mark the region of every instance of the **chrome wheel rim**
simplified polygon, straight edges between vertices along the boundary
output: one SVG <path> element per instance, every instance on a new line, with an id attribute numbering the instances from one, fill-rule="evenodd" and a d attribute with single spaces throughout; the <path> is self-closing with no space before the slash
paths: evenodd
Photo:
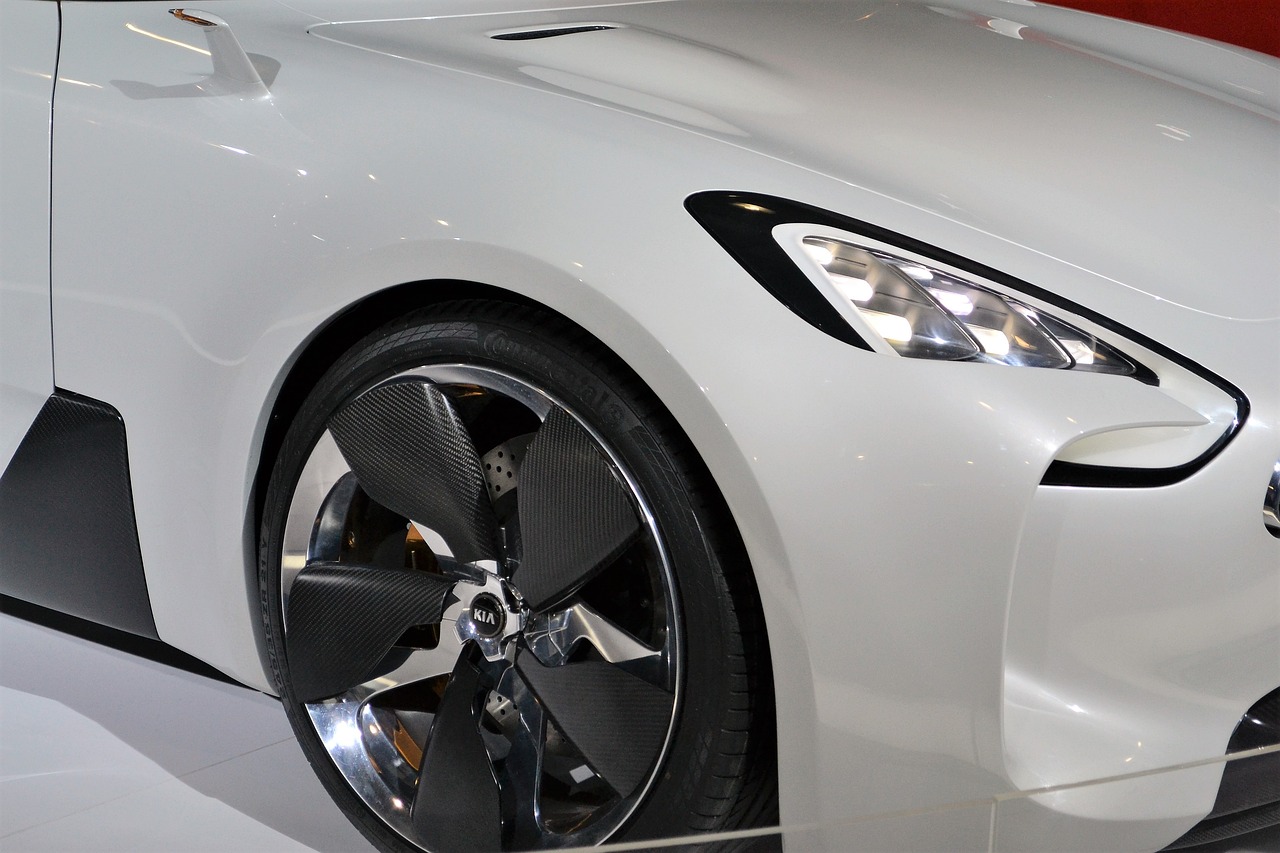
<path id="1" fill-rule="evenodd" d="M 674 576 L 657 524 L 637 480 L 596 430 L 546 390 L 502 371 L 462 364 L 424 365 L 377 382 L 345 402 L 328 422 L 302 469 L 288 512 L 281 556 L 281 599 L 290 672 L 315 731 L 346 783 L 380 819 L 407 840 L 426 849 L 535 849 L 597 844 L 619 831 L 643 801 L 670 746 L 680 699 L 680 629 Z M 332 664 L 331 650 L 350 634 L 364 644 L 363 628 L 343 624 L 356 613 L 398 610 L 420 592 L 429 621 L 397 614 L 413 623 L 370 670 Z M 440 484 L 441 472 L 368 445 L 367 437 L 386 427 L 395 451 L 406 431 L 418 436 L 409 456 L 447 459 L 449 483 Z M 422 500 L 399 487 L 404 469 L 424 471 L 436 498 Z M 344 584 L 353 573 L 361 576 L 349 590 L 355 606 L 333 606 L 322 589 Z M 346 668 L 361 679 L 336 691 L 332 671 Z M 460 500 L 441 503 L 437 493 L 466 479 Z M 492 510 L 492 532 L 480 534 L 472 515 Z M 395 394 L 415 401 L 409 414 L 394 411 Z M 585 512 L 585 531 L 565 519 Z M 473 463 L 484 481 L 477 499 Z"/>

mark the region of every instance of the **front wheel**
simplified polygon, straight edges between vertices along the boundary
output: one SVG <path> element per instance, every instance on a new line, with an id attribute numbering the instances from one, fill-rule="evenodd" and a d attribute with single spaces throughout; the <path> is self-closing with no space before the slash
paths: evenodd
<path id="1" fill-rule="evenodd" d="M 777 820 L 769 663 L 754 585 L 683 439 L 640 383 L 583 332 L 531 310 L 484 301 L 439 306 L 404 318 L 359 342 L 327 372 L 299 410 L 272 473 L 259 542 L 263 614 L 275 678 L 300 743 L 331 795 L 370 839 L 384 848 L 438 851 L 545 849 L 736 828 Z"/>

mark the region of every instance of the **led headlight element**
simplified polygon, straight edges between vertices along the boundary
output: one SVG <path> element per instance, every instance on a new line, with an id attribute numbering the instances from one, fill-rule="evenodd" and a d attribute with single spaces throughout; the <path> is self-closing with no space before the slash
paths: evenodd
<path id="1" fill-rule="evenodd" d="M 857 311 L 878 335 L 904 356 L 953 360 L 972 358 L 982 352 L 982 348 L 951 313 L 942 308 L 937 300 L 894 265 L 882 261 L 870 252 L 851 245 L 815 237 L 808 237 L 801 241 L 806 250 L 820 265 L 830 286 Z"/>
<path id="2" fill-rule="evenodd" d="M 799 238 L 804 252 L 816 263 L 838 306 L 851 306 L 866 326 L 903 357 L 945 360 L 974 360 L 1018 366 L 1084 370 L 1125 375 L 1135 375 L 1136 365 L 1114 349 L 1057 318 L 987 288 L 929 266 L 878 250 L 823 236 L 809 235 Z"/>

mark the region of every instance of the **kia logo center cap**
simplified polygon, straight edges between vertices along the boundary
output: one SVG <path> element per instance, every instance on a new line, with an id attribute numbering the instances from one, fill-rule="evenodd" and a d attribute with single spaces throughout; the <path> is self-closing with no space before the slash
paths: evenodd
<path id="1" fill-rule="evenodd" d="M 477 636 L 483 638 L 493 638 L 499 636 L 505 627 L 506 615 L 505 609 L 495 596 L 487 593 L 483 593 L 475 597 L 472 601 L 470 609 L 470 616 Z"/>

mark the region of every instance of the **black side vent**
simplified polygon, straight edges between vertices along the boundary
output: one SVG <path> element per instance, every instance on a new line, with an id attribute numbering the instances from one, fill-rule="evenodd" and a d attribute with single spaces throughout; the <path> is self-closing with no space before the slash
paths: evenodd
<path id="1" fill-rule="evenodd" d="M 156 638 L 136 528 L 124 421 L 117 410 L 105 403 L 57 389 L 48 399 L 0 478 L 0 593 L 140 636 Z"/>
<path id="2" fill-rule="evenodd" d="M 1245 713 L 1238 724 L 1229 741 L 1227 749 L 1228 754 L 1241 751 L 1280 744 L 1280 687 L 1262 698 Z"/>
<path id="3" fill-rule="evenodd" d="M 586 32 L 599 31 L 617 29 L 616 25 L 602 24 L 584 24 L 550 28 L 542 28 L 513 32 L 498 33 L 491 36 L 494 40 L 517 41 L 551 38 Z"/>
<path id="4" fill-rule="evenodd" d="M 1165 849 L 1194 853 L 1226 850 L 1222 843 L 1239 837 L 1239 846 L 1230 846 L 1231 850 L 1274 850 L 1280 838 L 1280 751 L 1260 754 L 1227 761 L 1213 809 L 1203 820 Z M 1227 745 L 1227 755 L 1280 744 L 1280 687 L 1256 702 L 1242 717 Z"/>

